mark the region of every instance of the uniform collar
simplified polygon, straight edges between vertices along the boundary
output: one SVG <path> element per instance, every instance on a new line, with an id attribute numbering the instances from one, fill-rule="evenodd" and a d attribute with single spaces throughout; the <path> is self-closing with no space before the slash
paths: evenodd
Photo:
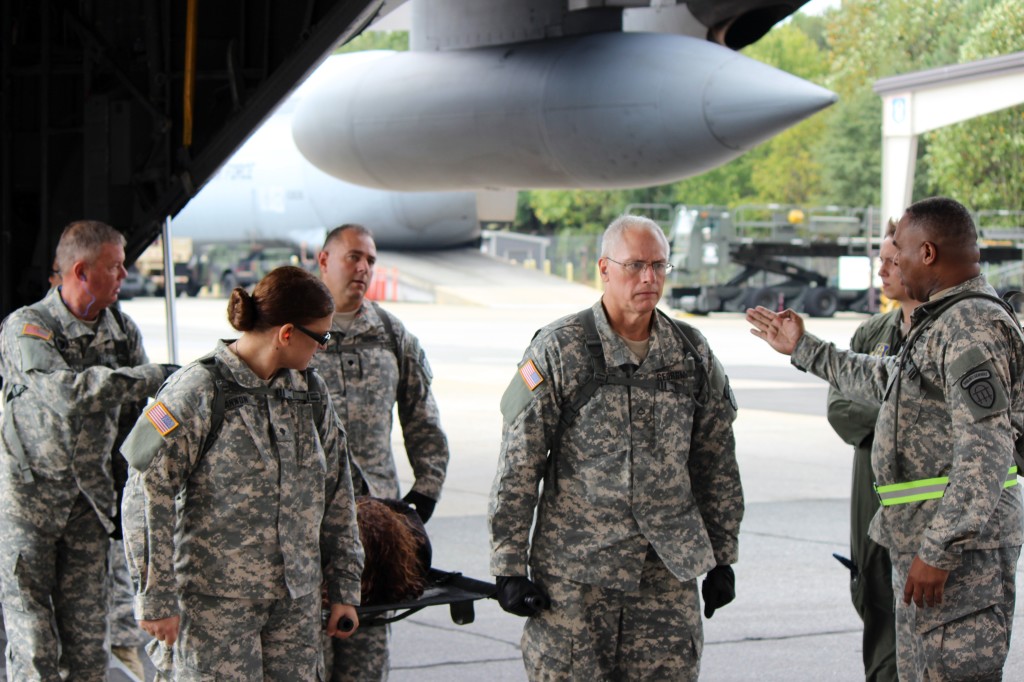
<path id="1" fill-rule="evenodd" d="M 601 338 L 606 360 L 608 366 L 636 365 L 634 356 L 624 341 L 611 327 L 600 299 L 592 308 L 598 333 Z M 676 352 L 671 342 L 665 343 L 666 334 L 674 333 L 667 326 L 665 321 L 655 309 L 651 327 L 648 354 L 642 365 L 646 369 L 656 370 L 671 364 Z M 682 361 L 681 354 L 678 360 Z"/>
<path id="2" fill-rule="evenodd" d="M 237 355 L 228 348 L 235 339 L 222 339 L 217 342 L 214 354 L 228 376 L 232 381 L 245 388 L 278 387 L 286 387 L 297 389 L 295 381 L 297 373 L 291 370 L 281 369 L 273 376 L 269 380 L 265 381 L 255 374 L 249 366 Z"/>
<path id="3" fill-rule="evenodd" d="M 930 315 L 934 310 L 942 305 L 948 297 L 967 291 L 979 291 L 995 296 L 996 292 L 987 282 L 984 276 L 980 274 L 958 284 L 940 291 L 931 296 L 928 301 L 919 305 L 912 314 L 912 325 L 917 325 L 919 321 Z"/>
<path id="4" fill-rule="evenodd" d="M 105 326 L 105 321 L 108 316 L 106 308 L 102 309 L 94 323 L 86 323 L 72 313 L 61 297 L 59 287 L 54 287 L 47 294 L 41 302 L 54 318 L 62 327 L 60 331 L 69 339 L 95 335 Z"/>

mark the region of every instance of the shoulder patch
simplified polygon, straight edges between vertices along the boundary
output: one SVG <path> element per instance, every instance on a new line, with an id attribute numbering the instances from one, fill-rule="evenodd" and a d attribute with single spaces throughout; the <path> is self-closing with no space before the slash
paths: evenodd
<path id="1" fill-rule="evenodd" d="M 874 357 L 883 357 L 889 355 L 890 344 L 885 342 L 878 342 L 875 346 L 870 355 Z"/>
<path id="2" fill-rule="evenodd" d="M 532 359 L 527 359 L 519 368 L 518 373 L 531 392 L 544 381 L 544 378 L 537 369 Z"/>
<path id="3" fill-rule="evenodd" d="M 162 437 L 165 437 L 179 427 L 180 423 L 170 412 L 162 402 L 156 402 L 147 409 L 145 413 L 147 418 Z"/>
<path id="4" fill-rule="evenodd" d="M 158 432 L 153 422 L 145 412 L 138 419 L 135 425 L 121 446 L 120 451 L 132 468 L 142 472 L 146 471 L 165 443 L 164 439 Z"/>
<path id="5" fill-rule="evenodd" d="M 544 381 L 532 360 L 528 358 L 519 368 L 517 372 L 512 378 L 502 396 L 500 403 L 500 409 L 506 422 L 511 424 L 543 390 L 536 390 Z M 528 378 L 528 375 L 536 375 L 532 378 Z M 532 387 L 529 385 L 534 382 Z"/>
<path id="6" fill-rule="evenodd" d="M 32 336 L 49 342 L 53 337 L 53 332 L 39 325 L 32 323 L 27 323 L 22 327 L 21 335 L 26 336 Z"/>
<path id="7" fill-rule="evenodd" d="M 949 373 L 955 382 L 955 388 L 961 392 L 965 404 L 976 421 L 1007 409 L 1009 401 L 992 361 L 977 347 L 970 349 L 956 360 L 950 368 Z"/>

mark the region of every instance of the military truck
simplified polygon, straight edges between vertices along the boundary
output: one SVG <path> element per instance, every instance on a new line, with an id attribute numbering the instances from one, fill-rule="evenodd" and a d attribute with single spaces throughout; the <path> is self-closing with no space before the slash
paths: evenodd
<path id="1" fill-rule="evenodd" d="M 177 296 L 186 293 L 191 296 L 197 296 L 202 286 L 190 265 L 194 255 L 193 239 L 185 237 L 171 237 L 171 257 L 174 270 L 175 292 Z M 162 238 L 157 238 L 136 260 L 134 264 L 138 271 L 149 283 L 149 288 L 156 296 L 163 296 L 165 289 L 164 260 Z"/>
<path id="2" fill-rule="evenodd" d="M 729 311 L 737 312 L 759 305 L 773 309 L 792 308 L 814 317 L 830 317 L 839 311 L 873 312 L 877 309 L 880 292 L 875 288 L 873 261 L 880 243 L 878 209 L 829 206 L 804 206 L 780 204 L 748 204 L 735 207 L 637 204 L 626 207 L 628 212 L 648 215 L 665 228 L 671 244 L 671 259 L 675 267 L 666 288 L 667 302 L 673 307 L 696 314 Z M 975 214 L 986 273 L 993 285 L 1000 289 L 1021 288 L 1022 247 L 1024 243 L 1024 211 L 984 211 Z"/>

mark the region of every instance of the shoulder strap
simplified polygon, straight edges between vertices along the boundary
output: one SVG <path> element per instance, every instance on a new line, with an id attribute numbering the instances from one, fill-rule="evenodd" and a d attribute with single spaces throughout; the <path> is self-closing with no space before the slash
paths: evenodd
<path id="1" fill-rule="evenodd" d="M 971 298 L 980 298 L 989 300 L 1001 306 L 1014 323 L 1017 329 L 1021 331 L 1021 325 L 1011 304 L 1002 298 L 980 291 L 963 291 L 941 300 L 934 308 L 926 308 L 927 315 L 917 327 L 911 329 L 911 334 L 904 345 L 901 355 L 908 357 L 912 348 L 916 342 L 941 314 L 959 302 Z M 1005 295 L 1010 298 L 1022 292 L 1012 291 Z"/>
<path id="2" fill-rule="evenodd" d="M 323 420 L 326 408 L 326 402 L 321 392 L 312 390 L 314 370 L 307 368 L 304 373 L 307 384 L 307 391 L 295 391 L 290 389 L 265 387 L 247 388 L 227 378 L 216 361 L 215 357 L 211 355 L 200 359 L 198 364 L 210 373 L 214 383 L 214 397 L 211 409 L 211 426 L 203 441 L 201 453 L 205 454 L 214 441 L 222 426 L 227 409 L 237 408 L 245 402 L 244 396 L 274 396 L 280 399 L 313 404 L 318 411 L 318 423 Z"/>
<path id="3" fill-rule="evenodd" d="M 130 365 L 130 357 L 128 343 L 126 337 L 126 325 L 123 313 L 116 304 L 106 308 L 111 314 L 122 334 L 122 338 L 113 340 L 118 367 L 126 367 Z M 50 312 L 43 301 L 38 301 L 28 307 L 41 317 L 54 335 L 55 347 L 64 358 L 64 350 L 67 346 L 67 339 L 61 330 L 60 324 Z"/>
<path id="4" fill-rule="evenodd" d="M 1024 331 L 1013 307 L 1009 301 L 1014 297 L 1023 293 L 1019 291 L 1007 291 L 1002 298 L 980 291 L 964 291 L 953 295 L 942 301 L 932 309 L 927 310 L 928 315 L 916 330 L 912 329 L 913 335 L 908 338 L 900 354 L 899 371 L 897 378 L 897 406 L 899 399 L 899 389 L 905 363 L 910 356 L 912 348 L 916 342 L 939 316 L 954 305 L 968 298 L 981 298 L 989 300 L 1001 306 L 1008 315 L 1024 341 Z M 1018 467 L 1018 474 L 1024 475 L 1024 433 L 1015 436 L 1014 459 Z M 1019 404 L 1024 398 L 1024 393 L 1010 396 L 1011 410 L 1020 408 Z M 898 440 L 894 433 L 894 446 L 898 449 Z M 1024 376 L 1018 379 L 1018 389 L 1021 381 L 1024 381 Z"/>
<path id="5" fill-rule="evenodd" d="M 114 340 L 115 352 L 119 367 L 125 367 L 130 365 L 129 347 L 127 337 L 126 325 L 123 311 L 120 310 L 119 305 L 115 303 L 107 309 L 111 314 L 121 332 L 122 338 Z"/>
<path id="6" fill-rule="evenodd" d="M 333 353 L 341 353 L 346 351 L 364 348 L 389 348 L 400 364 L 402 359 L 396 331 L 391 320 L 381 307 L 374 301 L 369 302 L 377 313 L 385 330 L 386 338 L 382 339 L 379 337 L 364 341 L 345 343 L 345 336 L 341 335 L 333 336 L 325 351 Z"/>
<path id="7" fill-rule="evenodd" d="M 582 409 L 602 386 L 611 384 L 677 392 L 682 391 L 677 377 L 669 376 L 652 379 L 639 379 L 631 377 L 610 375 L 605 361 L 602 342 L 597 329 L 595 314 L 591 307 L 576 313 L 576 320 L 583 326 L 586 349 L 591 359 L 593 373 L 588 380 L 579 390 L 572 400 L 563 406 L 552 442 L 554 446 L 548 457 L 545 485 L 557 491 L 557 476 L 554 452 L 558 448 L 565 433 L 576 419 Z M 706 385 L 710 384 L 707 369 L 700 355 L 697 342 L 691 330 L 679 324 L 659 311 L 682 342 L 687 352 L 686 369 L 691 372 L 699 365 Z M 693 395 L 694 400 L 700 404 L 699 389 Z"/>
<path id="8" fill-rule="evenodd" d="M 370 302 L 381 321 L 390 340 L 391 348 L 397 359 L 400 358 L 399 346 L 396 332 L 389 316 L 377 302 L 373 301 Z"/>
<path id="9" fill-rule="evenodd" d="M 53 334 L 54 344 L 57 351 L 64 359 L 67 363 L 67 358 L 64 353 L 67 348 L 68 343 L 66 335 L 63 333 L 61 325 L 51 313 L 43 301 L 38 301 L 27 307 L 40 316 Z"/>

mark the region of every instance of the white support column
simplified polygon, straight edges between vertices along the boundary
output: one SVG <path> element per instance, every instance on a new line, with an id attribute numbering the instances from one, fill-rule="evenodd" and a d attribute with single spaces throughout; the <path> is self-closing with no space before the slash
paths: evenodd
<path id="1" fill-rule="evenodd" d="M 922 133 L 1016 105 L 1024 103 L 1024 51 L 994 58 L 884 78 L 876 82 L 874 89 L 883 99 L 882 187 L 880 229 L 884 231 L 885 222 L 890 218 L 899 219 L 904 209 L 911 203 L 918 137 Z"/>
<path id="2" fill-rule="evenodd" d="M 912 191 L 916 162 L 918 135 L 914 133 L 911 123 L 914 98 L 913 93 L 907 92 L 886 96 L 883 100 L 884 104 L 882 166 L 882 201 L 880 219 L 880 235 L 884 234 L 885 226 L 889 218 L 899 220 L 904 210 L 912 202 Z"/>

